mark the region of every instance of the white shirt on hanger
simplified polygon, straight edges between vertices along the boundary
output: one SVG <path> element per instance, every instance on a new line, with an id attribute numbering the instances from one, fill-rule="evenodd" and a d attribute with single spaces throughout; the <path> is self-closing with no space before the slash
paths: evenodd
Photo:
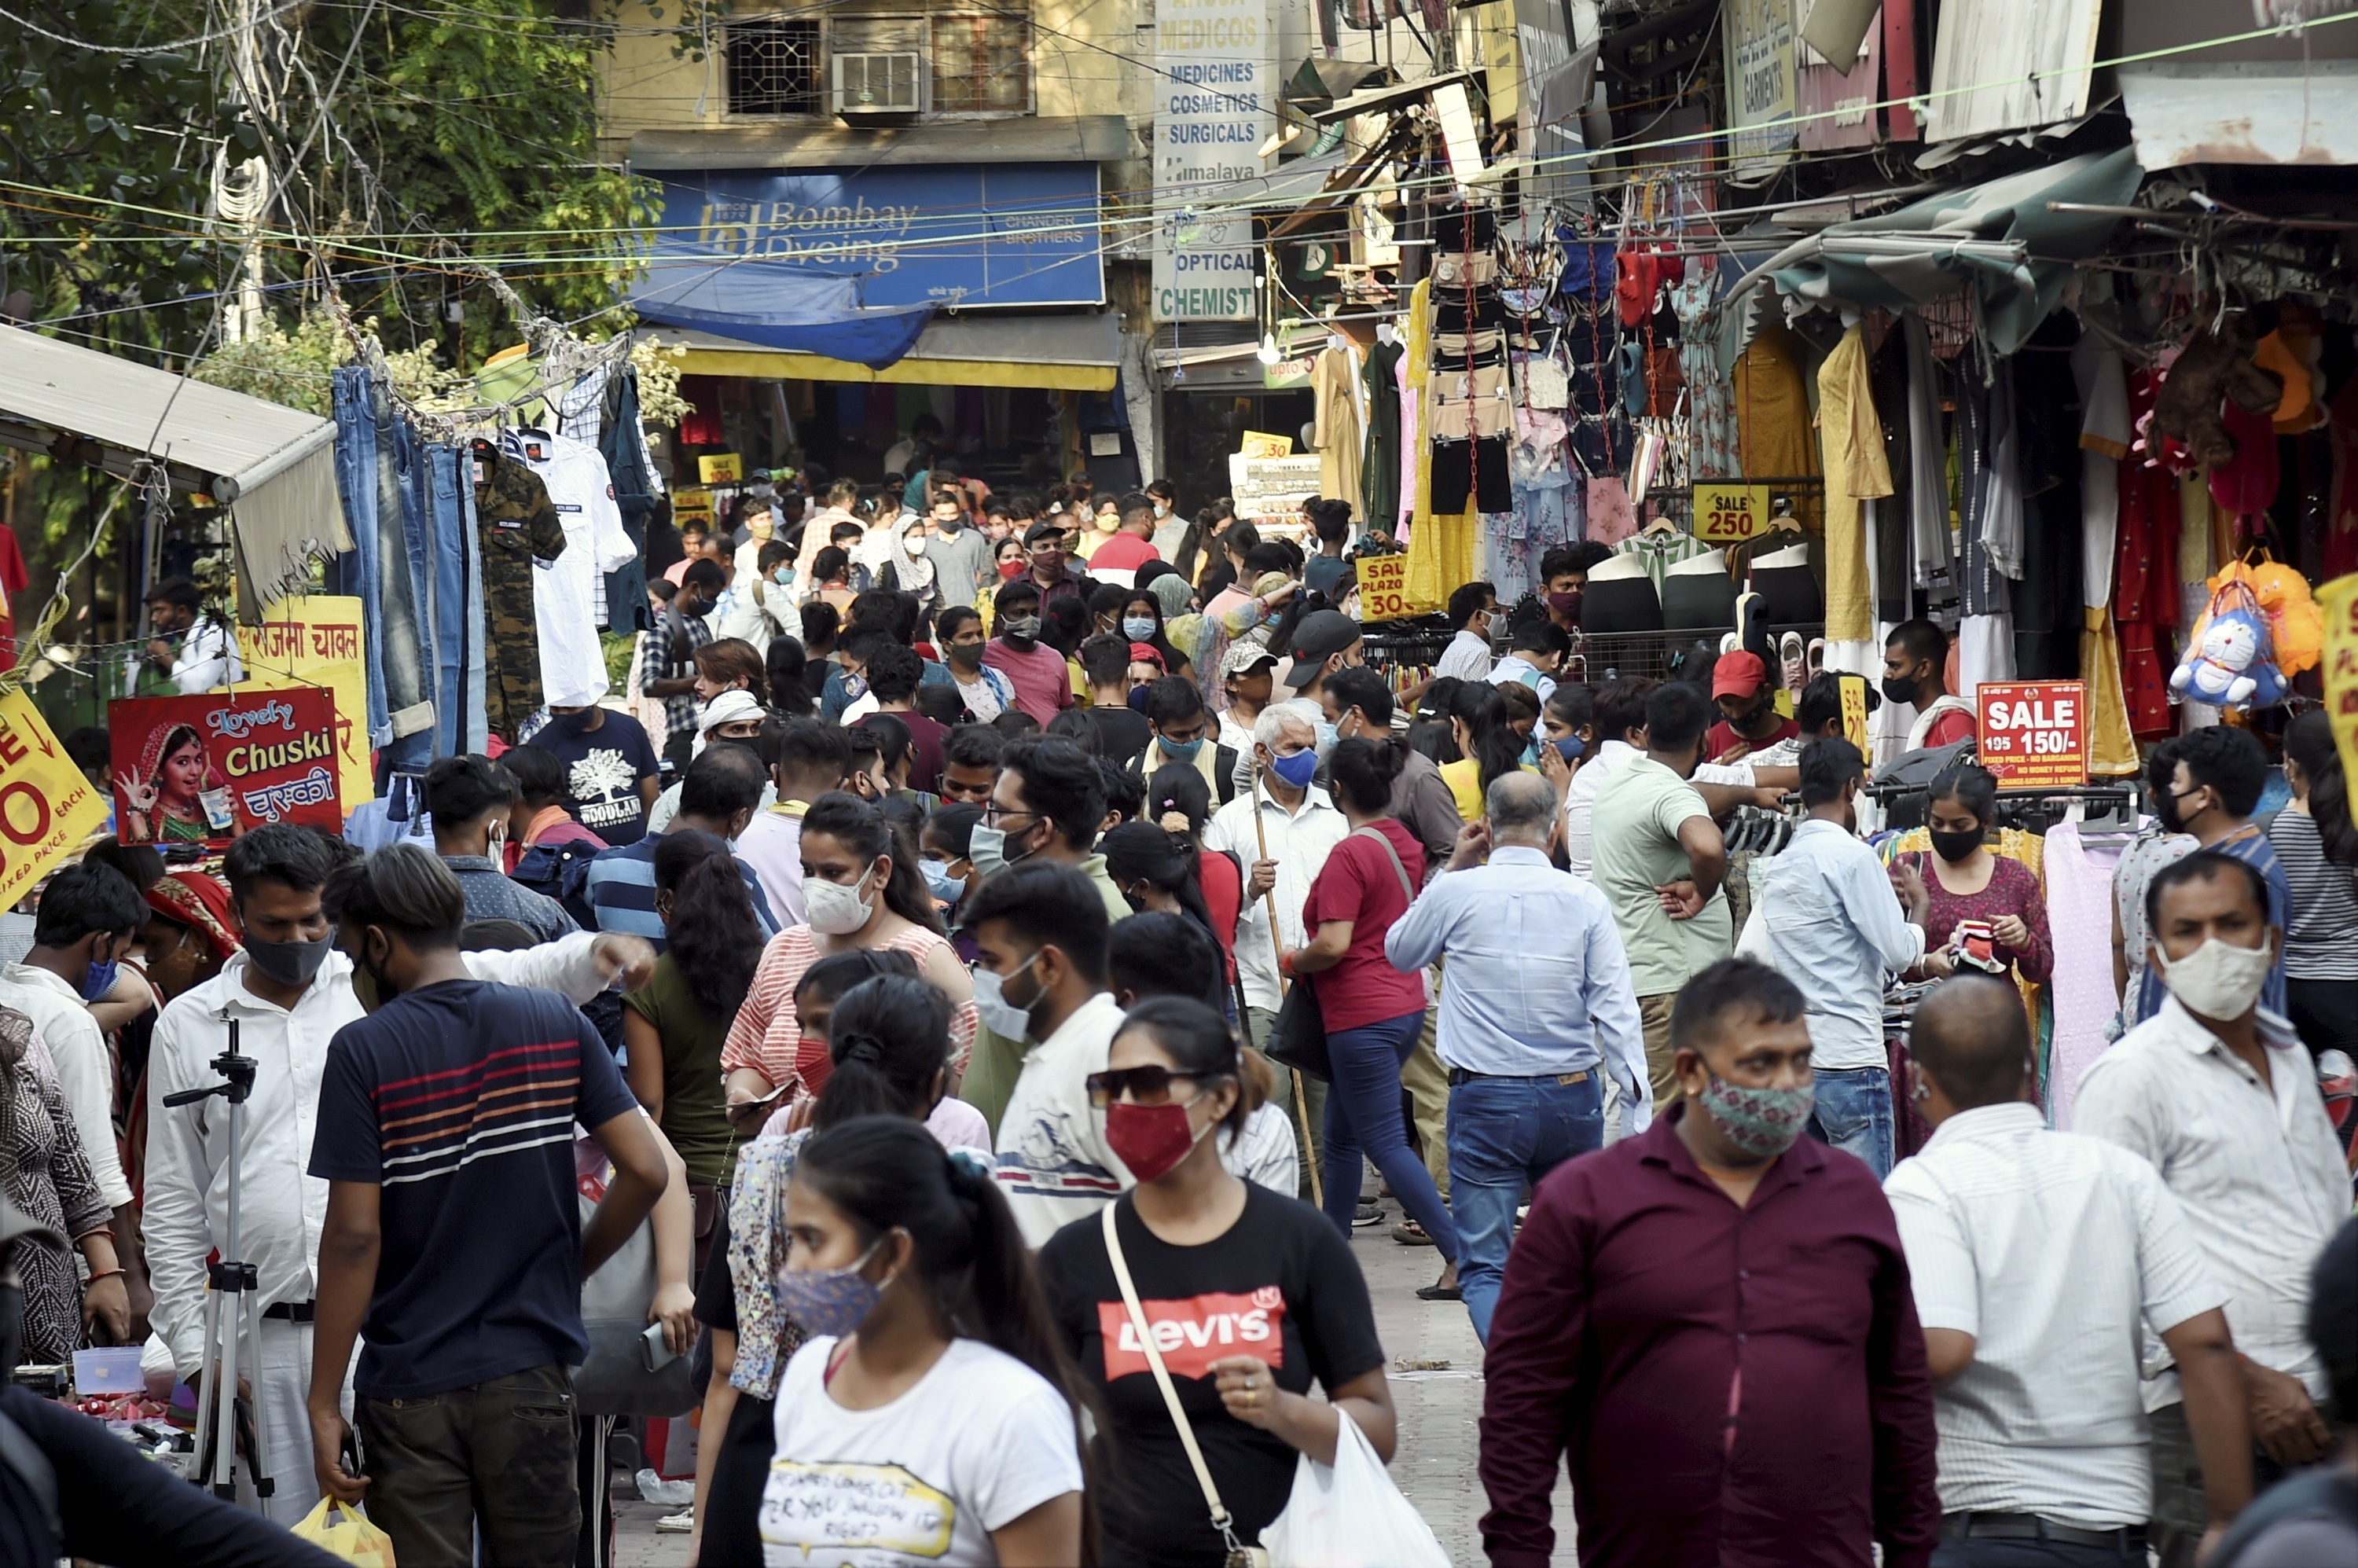
<path id="1" fill-rule="evenodd" d="M 574 706 L 595 701 L 610 688 L 597 625 L 596 604 L 603 575 L 626 564 L 636 552 L 623 528 L 605 461 L 594 446 L 562 436 L 510 432 L 503 444 L 508 454 L 525 463 L 542 479 L 566 533 L 568 548 L 555 562 L 535 560 L 535 606 L 544 690 L 552 705 Z"/>

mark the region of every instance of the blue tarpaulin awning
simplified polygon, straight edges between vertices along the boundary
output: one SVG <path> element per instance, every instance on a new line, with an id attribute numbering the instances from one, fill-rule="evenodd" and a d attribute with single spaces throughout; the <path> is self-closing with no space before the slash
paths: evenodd
<path id="1" fill-rule="evenodd" d="M 858 278 L 819 275 L 800 267 L 759 260 L 658 255 L 631 295 L 631 307 L 649 323 L 703 330 L 773 349 L 820 355 L 883 370 L 903 357 L 914 346 L 933 314 L 931 306 L 870 310 L 860 304 Z"/>

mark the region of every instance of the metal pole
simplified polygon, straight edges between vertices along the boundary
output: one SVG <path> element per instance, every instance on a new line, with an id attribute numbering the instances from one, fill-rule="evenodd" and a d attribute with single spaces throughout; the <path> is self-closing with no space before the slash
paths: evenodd
<path id="1" fill-rule="evenodd" d="M 1323 1209 L 1323 1178 L 1316 1145 L 1309 1124 L 1303 1076 L 1298 1069 L 1289 1067 L 1296 1119 L 1303 1141 L 1315 1205 Z M 1262 766 L 1256 758 L 1251 784 L 1253 812 L 1259 857 L 1263 861 L 1269 859 L 1261 806 Z M 1268 909 L 1273 961 L 1278 965 L 1282 999 L 1290 987 L 1282 970 L 1282 946 L 1278 926 L 1279 917 L 1272 887 L 1263 894 Z"/>

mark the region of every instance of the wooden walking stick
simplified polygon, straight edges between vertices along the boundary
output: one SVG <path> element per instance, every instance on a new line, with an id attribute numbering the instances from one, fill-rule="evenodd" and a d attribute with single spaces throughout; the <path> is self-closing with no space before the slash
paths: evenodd
<path id="1" fill-rule="evenodd" d="M 1303 1140 L 1314 1194 L 1314 1204 L 1323 1209 L 1323 1179 L 1316 1146 L 1309 1123 L 1303 1074 L 1296 1068 L 1289 1067 L 1294 1108 Z M 1279 917 L 1272 887 L 1263 893 L 1268 909 L 1273 964 L 1277 964 L 1282 1002 L 1293 982 L 1288 982 L 1282 967 L 1283 949 L 1279 929 Z M 1251 788 L 1259 860 L 1266 861 L 1269 858 L 1261 806 L 1262 766 L 1256 758 Z"/>

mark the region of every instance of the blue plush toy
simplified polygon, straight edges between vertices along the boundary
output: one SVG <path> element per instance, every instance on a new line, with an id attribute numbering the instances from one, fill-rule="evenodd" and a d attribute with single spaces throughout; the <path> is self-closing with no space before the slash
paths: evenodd
<path id="1" fill-rule="evenodd" d="M 2170 687 L 2183 697 L 2221 707 L 2242 708 L 2270 706 L 2281 700 L 2287 687 L 2270 654 L 2271 640 L 2267 620 L 2257 609 L 2240 605 L 2225 609 L 2215 603 L 2169 680 Z"/>

